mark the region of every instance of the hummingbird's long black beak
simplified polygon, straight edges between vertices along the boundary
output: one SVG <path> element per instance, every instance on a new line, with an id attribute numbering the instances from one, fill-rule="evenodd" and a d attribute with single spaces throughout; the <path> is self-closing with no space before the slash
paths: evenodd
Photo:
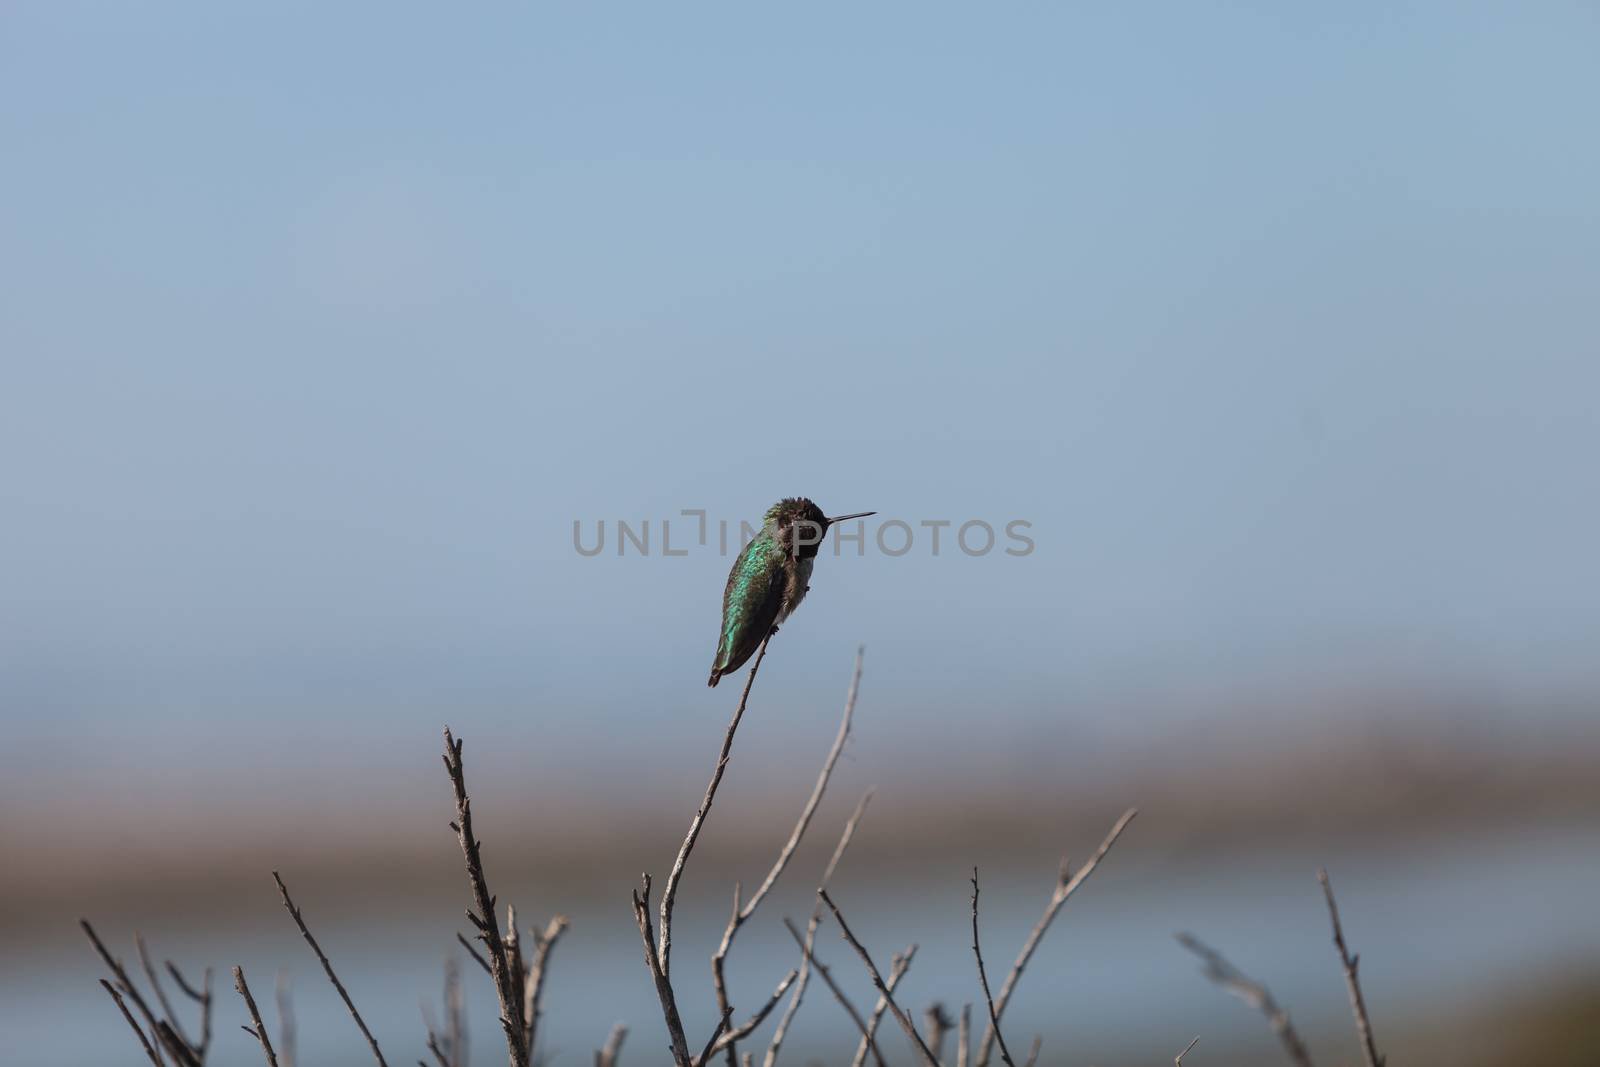
<path id="1" fill-rule="evenodd" d="M 825 522 L 829 525 L 852 519 L 862 518 L 877 514 L 874 510 L 869 512 L 855 513 L 826 518 Z"/>

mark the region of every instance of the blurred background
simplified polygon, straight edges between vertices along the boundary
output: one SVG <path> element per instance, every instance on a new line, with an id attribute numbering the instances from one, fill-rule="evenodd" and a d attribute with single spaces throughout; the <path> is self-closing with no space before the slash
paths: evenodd
<path id="1" fill-rule="evenodd" d="M 277 901 L 268 872 L 279 868 L 394 1062 L 415 1061 L 467 898 L 439 754 L 444 722 L 462 734 L 491 883 L 528 916 L 571 915 L 547 995 L 549 1063 L 583 1064 L 617 1019 L 633 1025 L 623 1062 L 664 1063 L 662 1027 L 627 905 L 639 871 L 664 876 L 705 782 L 739 687 L 705 688 L 728 559 L 714 535 L 797 493 L 833 512 L 875 509 L 864 552 L 823 550 L 808 601 L 773 644 L 680 905 L 676 974 L 694 1035 L 712 1024 L 708 965 L 735 879 L 758 880 L 787 833 L 833 735 L 858 643 L 867 647 L 856 732 L 806 847 L 732 953 L 735 1005 L 751 1010 L 797 960 L 779 919 L 809 913 L 811 885 L 858 795 L 879 788 L 835 893 L 878 958 L 918 941 L 907 1002 L 973 1002 L 966 877 L 981 864 L 990 968 L 1003 970 L 1047 898 L 1061 854 L 1083 859 L 1125 806 L 1142 813 L 1050 935 L 1006 1017 L 1014 1047 L 1042 1032 L 1046 1064 L 1164 1063 L 1199 1033 L 1188 1066 L 1280 1062 L 1263 1020 L 1203 979 L 1171 934 L 1190 929 L 1275 990 L 1327 1064 L 1358 1057 L 1315 872 L 1329 866 L 1391 1063 L 1600 1063 L 1599 501 L 1593 471 L 1600 440 L 1600 140 L 1593 136 L 1600 16 L 1592 4 L 1022 7 L 911 5 L 449 11 L 410 5 L 134 6 L 8 2 L 0 11 L 0 1019 L 8 1057 L 42 1066 L 141 1062 L 74 921 L 87 914 L 123 953 L 136 928 L 189 969 L 220 968 L 216 1065 L 259 1063 L 225 967 L 292 986 L 305 1062 L 359 1065 L 368 1054 Z M 845 1015 L 814 985 L 787 1059 L 834 1063 L 853 1042 Z M 468 968 L 476 1064 L 500 1062 L 489 983 Z M 969 557 L 952 544 L 968 519 L 1002 531 L 995 551 Z M 818 949 L 863 1002 L 867 984 L 829 931 Z M 651 523 L 650 552 L 617 553 L 616 522 Z M 872 538 L 895 518 L 913 528 L 912 550 L 891 557 Z M 1011 521 L 1027 522 L 1032 552 L 1006 555 Z M 681 509 L 707 511 L 708 546 Z"/>

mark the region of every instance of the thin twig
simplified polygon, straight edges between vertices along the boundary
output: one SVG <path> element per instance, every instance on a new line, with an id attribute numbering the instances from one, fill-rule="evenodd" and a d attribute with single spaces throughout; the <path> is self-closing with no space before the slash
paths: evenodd
<path id="1" fill-rule="evenodd" d="M 353 1003 L 347 991 L 334 971 L 327 957 L 309 930 L 300 910 L 293 902 L 285 884 L 277 871 L 273 871 L 272 875 L 279 889 L 283 903 L 321 964 L 330 981 L 336 989 L 371 1050 L 380 1067 L 388 1067 L 378 1044 Z"/>
<path id="2" fill-rule="evenodd" d="M 727 766 L 735 734 L 746 708 L 750 692 L 772 636 L 769 631 L 758 649 L 736 709 L 725 734 L 714 770 L 701 803 L 684 838 L 665 885 L 660 904 L 660 927 L 657 951 L 662 975 L 670 978 L 671 932 L 672 916 L 678 886 L 688 859 L 695 845 Z"/>
<path id="3" fill-rule="evenodd" d="M 1176 936 L 1180 943 L 1204 962 L 1206 977 L 1231 992 L 1262 1012 L 1283 1044 L 1291 1060 L 1299 1067 L 1312 1067 L 1312 1061 L 1307 1048 L 1292 1024 L 1288 1012 L 1277 1004 L 1266 987 L 1246 976 L 1216 951 L 1188 933 L 1181 933 Z"/>
<path id="4" fill-rule="evenodd" d="M 971 1003 L 963 1004 L 959 1022 L 957 1058 L 956 1067 L 968 1067 L 970 1048 L 970 1027 Z"/>
<path id="5" fill-rule="evenodd" d="M 142 934 L 135 932 L 134 937 L 136 950 L 143 970 L 158 1002 L 175 1035 L 184 1046 L 195 1053 L 197 1059 L 204 1060 L 200 1047 L 188 1038 L 164 990 Z"/>
<path id="6" fill-rule="evenodd" d="M 1008 1049 L 999 1024 L 999 1019 L 990 990 L 979 940 L 979 886 L 977 868 L 974 866 L 972 878 L 971 917 L 973 941 L 972 945 L 976 960 L 980 982 L 987 1004 L 991 1029 L 998 1044 L 1002 1060 L 1008 1067 L 1016 1067 Z"/>
<path id="7" fill-rule="evenodd" d="M 233 966 L 232 971 L 235 981 L 235 987 L 245 1001 L 254 1028 L 241 1027 L 257 1039 L 263 1050 L 268 1067 L 278 1067 L 279 1062 L 274 1050 L 267 1030 L 260 1016 L 259 1010 L 246 982 L 241 966 Z"/>
<path id="8" fill-rule="evenodd" d="M 492 976 L 493 972 L 488 962 L 464 936 L 458 932 L 456 936 L 457 940 L 488 975 Z"/>
<path id="9" fill-rule="evenodd" d="M 628 1029 L 624 1024 L 619 1023 L 614 1025 L 603 1047 L 594 1054 L 594 1067 L 617 1067 L 618 1059 L 622 1045 L 628 1033 Z"/>
<path id="10" fill-rule="evenodd" d="M 1182 1062 L 1184 1058 L 1197 1044 L 1200 1039 L 1200 1035 L 1197 1035 L 1183 1050 L 1176 1055 L 1175 1060 L 1175 1067 L 1182 1067 Z"/>
<path id="11" fill-rule="evenodd" d="M 505 1034 L 511 1067 L 529 1067 L 530 1053 L 524 1042 L 522 989 L 515 981 L 506 943 L 501 934 L 493 896 L 489 892 L 481 858 L 481 843 L 473 833 L 471 805 L 466 788 L 462 755 L 463 742 L 454 738 L 447 726 L 444 730 L 445 748 L 442 758 L 452 784 L 456 807 L 456 819 L 451 823 L 462 851 L 477 913 L 467 912 L 487 950 L 487 959 L 499 1002 L 501 1026 Z"/>
<path id="12" fill-rule="evenodd" d="M 799 973 L 798 969 L 791 969 L 780 982 L 771 996 L 752 1016 L 743 1023 L 726 1031 L 713 1045 L 712 1050 L 713 1055 L 737 1042 L 743 1040 L 762 1024 L 797 978 Z"/>
<path id="13" fill-rule="evenodd" d="M 1074 874 L 1069 874 L 1064 860 L 1057 883 L 1041 917 L 1026 939 L 994 1002 L 995 1019 L 1002 1017 L 1023 972 L 1057 914 L 1066 902 L 1087 880 L 1138 812 L 1131 807 L 1119 818 L 1090 859 Z M 979 1044 L 977 1067 L 987 1067 L 992 1047 L 994 1023 L 989 1023 Z"/>
<path id="14" fill-rule="evenodd" d="M 1354 1017 L 1367 1067 L 1384 1067 L 1385 1059 L 1376 1049 L 1370 1021 L 1358 977 L 1359 957 L 1349 952 L 1344 939 L 1338 911 L 1327 870 L 1321 869 L 1318 877 L 1324 891 L 1332 925 L 1333 940 L 1341 959 Z"/>
<path id="15" fill-rule="evenodd" d="M 111 982 L 100 978 L 100 983 L 116 1004 L 123 1016 L 135 1033 L 154 1067 L 165 1067 L 164 1062 L 138 1022 L 134 1018 L 118 990 Z"/>
<path id="16" fill-rule="evenodd" d="M 543 931 L 531 930 L 535 945 L 533 961 L 524 979 L 523 1021 L 524 1029 L 524 1043 L 531 1061 L 536 1051 L 538 1023 L 542 1013 L 542 995 L 546 977 L 549 957 L 556 943 L 569 926 L 566 916 L 558 915 L 550 920 Z"/>
<path id="17" fill-rule="evenodd" d="M 890 974 L 886 984 L 889 990 L 893 991 L 909 968 L 918 948 L 917 944 L 912 944 L 902 953 L 895 954 L 891 959 Z M 887 1006 L 887 999 L 880 995 L 868 1019 L 868 1032 L 874 1036 Z M 863 1067 L 868 1053 L 868 1043 L 865 1035 L 858 1045 L 851 1067 Z"/>
<path id="18" fill-rule="evenodd" d="M 703 1064 L 707 1062 L 719 1040 L 726 1031 L 731 1021 L 731 1007 L 722 1012 L 718 1024 L 700 1054 L 695 1060 L 695 1064 Z"/>
<path id="19" fill-rule="evenodd" d="M 212 1005 L 213 969 L 208 966 L 204 969 L 201 989 L 197 990 L 190 984 L 175 963 L 171 960 L 165 960 L 164 964 L 169 974 L 182 992 L 200 1005 L 201 1013 L 201 1035 L 200 1042 L 196 1050 L 198 1058 L 203 1062 L 209 1049 L 212 1035 Z"/>
<path id="20" fill-rule="evenodd" d="M 775 1067 L 780 1050 L 789 1028 L 800 1006 L 809 977 L 811 953 L 821 919 L 823 906 L 819 898 L 813 909 L 802 948 L 803 955 L 794 991 L 776 1028 L 763 1062 L 763 1067 Z M 873 790 L 869 789 L 864 794 L 845 825 L 838 843 L 819 881 L 819 886 L 825 888 L 854 836 L 857 826 L 873 796 Z"/>
<path id="21" fill-rule="evenodd" d="M 426 1045 L 440 1067 L 466 1067 L 468 1060 L 464 1004 L 459 967 L 455 958 L 451 955 L 445 959 L 444 972 L 443 1001 L 446 1015 L 446 1028 L 442 1039 L 434 1025 L 432 1014 L 425 1000 L 420 1006 L 426 1030 Z"/>
<path id="22" fill-rule="evenodd" d="M 652 925 L 650 908 L 651 876 L 645 872 L 641 877 L 641 889 L 633 892 L 632 899 L 635 916 L 643 942 L 645 961 L 657 991 L 667 1029 L 675 1067 L 692 1067 L 686 1039 L 672 986 L 661 967 Z"/>
<path id="23" fill-rule="evenodd" d="M 866 967 L 874 985 L 887 1002 L 888 1007 L 914 1046 L 930 1067 L 940 1067 L 918 1031 L 909 1015 L 898 1005 L 864 945 L 852 933 L 840 910 L 828 895 L 826 889 L 819 889 L 817 893 L 833 914 L 840 928 L 841 936 L 854 948 Z"/>
<path id="24" fill-rule="evenodd" d="M 813 950 L 790 919 L 785 916 L 783 923 L 802 950 L 805 959 L 813 970 L 819 975 L 860 1031 L 864 1039 L 869 1042 L 876 1062 L 880 1067 L 884 1067 L 886 1062 L 875 1040 L 865 1021 L 849 998 L 832 978 L 830 970 L 815 957 Z"/>
<path id="25" fill-rule="evenodd" d="M 830 777 L 848 739 L 862 673 L 864 646 L 857 648 L 854 668 L 838 730 L 810 795 L 806 802 L 791 834 L 762 883 L 741 909 L 736 886 L 734 908 L 712 961 L 713 979 L 719 1010 L 725 1010 L 729 1003 L 725 980 L 725 961 L 738 930 L 749 920 L 776 883 L 795 853 L 822 799 Z M 735 1042 L 725 1042 L 729 1067 L 736 1066 Z"/>
<path id="26" fill-rule="evenodd" d="M 1033 1039 L 1029 1053 L 1024 1063 L 1024 1067 L 1035 1067 L 1042 1047 L 1042 1035 L 1036 1034 Z"/>
<path id="27" fill-rule="evenodd" d="M 163 1051 L 180 1067 L 201 1067 L 201 1062 L 188 1044 L 179 1038 L 177 1032 L 166 1019 L 157 1017 L 137 988 L 120 959 L 113 957 L 88 921 L 82 918 L 79 925 L 85 932 L 99 956 L 113 975 L 117 991 L 136 1009 L 144 1021 L 155 1047 Z"/>

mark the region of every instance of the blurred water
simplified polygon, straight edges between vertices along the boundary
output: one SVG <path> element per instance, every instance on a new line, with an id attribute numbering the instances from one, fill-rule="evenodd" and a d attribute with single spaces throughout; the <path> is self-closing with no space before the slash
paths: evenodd
<path id="1" fill-rule="evenodd" d="M 1459 839 L 1318 858 L 1287 849 L 1244 857 L 1150 856 L 1129 848 L 1114 854 L 1063 912 L 1011 1003 L 1007 1029 L 1022 1044 L 1037 1030 L 1046 1036 L 1044 1062 L 1110 1063 L 1167 1058 L 1197 1033 L 1211 1053 L 1226 1047 L 1245 1057 L 1270 1052 L 1271 1040 L 1259 1018 L 1203 980 L 1170 935 L 1185 928 L 1225 951 L 1242 969 L 1267 983 L 1329 1055 L 1351 1051 L 1345 1021 L 1345 997 L 1314 875 L 1320 859 L 1328 861 L 1380 1033 L 1425 1017 L 1454 1015 L 1496 990 L 1522 987 L 1544 975 L 1600 964 L 1600 923 L 1594 919 L 1592 887 L 1600 880 L 1600 829 L 1567 829 Z M 614 1021 L 630 1023 L 626 1062 L 663 1063 L 663 1031 L 628 909 L 626 885 L 606 898 L 566 903 L 575 925 L 555 952 L 545 1031 L 552 1064 L 584 1064 Z M 225 974 L 229 964 L 242 962 L 270 1022 L 274 974 L 285 967 L 292 977 L 303 1063 L 360 1065 L 369 1055 L 304 945 L 280 911 L 241 925 L 202 931 L 147 928 L 158 952 L 195 968 L 208 959 L 219 968 L 216 1067 L 259 1063 L 259 1051 L 237 1028 L 245 1016 Z M 53 948 L 6 956 L 0 967 L 0 1009 L 8 1061 L 50 1067 L 141 1062 L 130 1033 L 94 980 L 99 972 L 86 946 L 62 939 Z M 422 1055 L 419 1001 L 438 1003 L 444 958 L 456 927 L 450 914 L 406 915 L 378 908 L 356 920 L 317 922 L 314 885 L 297 887 L 303 907 L 394 1065 Z M 842 869 L 834 896 L 881 964 L 911 941 L 921 946 L 904 986 L 906 1003 L 919 1009 L 939 997 L 954 1010 L 977 995 L 969 947 L 967 870 L 953 860 L 948 871 L 917 885 L 863 883 Z M 785 913 L 802 920 L 810 905 L 803 875 L 793 873 L 741 933 L 729 963 L 739 1013 L 754 1009 L 796 958 L 779 920 Z M 712 1018 L 707 959 L 725 917 L 725 896 L 691 880 L 680 903 L 674 960 L 676 982 L 691 1031 L 703 1037 Z M 993 969 L 1002 972 L 1044 902 L 1049 882 L 997 877 L 984 885 L 983 938 Z M 850 1026 L 823 986 L 813 983 L 792 1038 L 790 1063 L 839 1061 Z M 475 1064 L 500 1063 L 489 981 L 466 963 Z M 817 950 L 861 1005 L 870 1004 L 866 981 L 831 927 L 825 927 Z M 113 945 L 126 944 L 127 930 L 101 930 Z M 888 1030 L 884 1048 L 901 1053 L 902 1038 Z"/>

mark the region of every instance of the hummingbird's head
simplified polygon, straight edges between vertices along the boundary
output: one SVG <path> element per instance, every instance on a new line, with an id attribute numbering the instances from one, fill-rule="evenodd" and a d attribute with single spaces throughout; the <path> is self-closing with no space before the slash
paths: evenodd
<path id="1" fill-rule="evenodd" d="M 875 512 L 858 513 L 830 518 L 824 515 L 821 509 L 806 497 L 784 498 L 767 510 L 764 520 L 765 526 L 790 553 L 798 558 L 811 558 L 816 556 L 829 524 L 847 519 L 867 517 Z"/>

